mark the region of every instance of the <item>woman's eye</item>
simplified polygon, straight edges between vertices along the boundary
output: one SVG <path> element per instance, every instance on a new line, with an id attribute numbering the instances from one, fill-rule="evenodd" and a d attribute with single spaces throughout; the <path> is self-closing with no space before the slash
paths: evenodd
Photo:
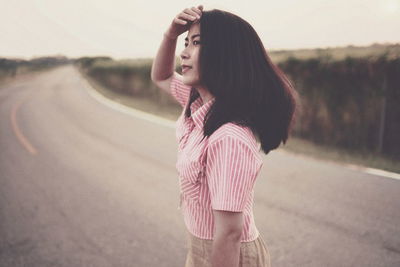
<path id="1" fill-rule="evenodd" d="M 197 45 L 195 44 L 200 44 L 200 41 L 193 41 L 193 44 Z M 188 45 L 188 43 L 185 43 L 184 46 L 187 47 Z"/>

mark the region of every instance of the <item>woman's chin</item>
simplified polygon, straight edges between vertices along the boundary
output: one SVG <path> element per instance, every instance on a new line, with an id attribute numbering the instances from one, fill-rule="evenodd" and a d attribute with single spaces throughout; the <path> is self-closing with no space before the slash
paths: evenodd
<path id="1" fill-rule="evenodd" d="M 185 77 L 185 75 L 183 75 L 183 77 L 182 81 L 185 85 L 189 86 L 193 86 L 195 85 L 195 81 L 193 81 L 193 79 L 188 78 L 190 77 Z"/>

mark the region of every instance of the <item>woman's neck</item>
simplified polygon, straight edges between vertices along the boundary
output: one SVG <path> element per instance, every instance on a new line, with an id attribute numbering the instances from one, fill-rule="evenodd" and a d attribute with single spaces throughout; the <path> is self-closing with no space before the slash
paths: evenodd
<path id="1" fill-rule="evenodd" d="M 208 90 L 203 87 L 198 87 L 200 86 L 196 87 L 196 89 L 198 92 L 202 100 L 203 104 L 207 102 L 213 98 L 215 97 L 208 91 Z"/>

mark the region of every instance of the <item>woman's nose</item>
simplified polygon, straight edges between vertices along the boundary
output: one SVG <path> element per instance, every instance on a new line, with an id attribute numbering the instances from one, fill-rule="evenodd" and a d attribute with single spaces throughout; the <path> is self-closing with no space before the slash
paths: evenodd
<path id="1" fill-rule="evenodd" d="M 183 50 L 180 55 L 181 57 L 181 59 L 187 59 L 188 57 L 188 53 L 185 52 L 185 50 Z"/>

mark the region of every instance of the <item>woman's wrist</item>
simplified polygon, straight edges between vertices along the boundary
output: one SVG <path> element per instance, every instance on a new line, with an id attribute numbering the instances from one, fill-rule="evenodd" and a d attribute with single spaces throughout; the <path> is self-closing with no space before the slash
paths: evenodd
<path id="1" fill-rule="evenodd" d="M 173 36 L 172 37 L 169 33 L 168 35 L 168 32 L 164 32 L 164 37 L 171 40 L 175 40 L 178 38 Z"/>

